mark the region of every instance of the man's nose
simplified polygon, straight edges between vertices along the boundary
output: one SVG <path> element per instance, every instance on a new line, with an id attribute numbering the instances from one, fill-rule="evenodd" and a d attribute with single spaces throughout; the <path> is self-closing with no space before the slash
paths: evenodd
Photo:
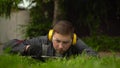
<path id="1" fill-rule="evenodd" d="M 63 43 L 59 43 L 59 48 L 63 49 L 61 48 L 63 48 Z"/>

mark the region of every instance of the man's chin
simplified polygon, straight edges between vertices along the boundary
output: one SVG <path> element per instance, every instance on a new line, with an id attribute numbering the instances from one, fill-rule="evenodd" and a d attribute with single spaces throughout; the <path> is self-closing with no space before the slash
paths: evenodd
<path id="1" fill-rule="evenodd" d="M 56 51 L 57 53 L 62 54 L 65 52 L 63 51 Z"/>

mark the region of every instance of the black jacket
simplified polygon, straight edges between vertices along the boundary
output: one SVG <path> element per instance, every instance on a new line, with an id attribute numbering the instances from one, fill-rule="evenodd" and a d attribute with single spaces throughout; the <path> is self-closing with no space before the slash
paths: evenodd
<path id="1" fill-rule="evenodd" d="M 16 53 L 20 53 L 22 55 L 29 56 L 37 58 L 40 58 L 42 56 L 57 56 L 53 47 L 52 42 L 48 40 L 47 36 L 41 36 L 39 37 L 27 40 L 22 41 L 22 42 L 19 40 L 14 39 L 15 43 L 14 41 L 14 44 L 10 45 L 9 43 L 9 47 L 11 47 L 11 51 L 9 52 Z M 97 53 L 94 51 L 83 42 L 82 40 L 78 39 L 76 45 L 73 45 L 63 54 L 59 56 L 66 57 L 68 57 L 72 55 L 78 55 L 84 52 L 85 53 L 88 55 L 97 56 Z M 27 45 L 32 45 L 27 49 L 29 50 L 25 51 L 25 46 Z M 6 44 L 5 47 L 2 49 L 6 49 L 8 47 L 8 43 L 6 47 Z"/>

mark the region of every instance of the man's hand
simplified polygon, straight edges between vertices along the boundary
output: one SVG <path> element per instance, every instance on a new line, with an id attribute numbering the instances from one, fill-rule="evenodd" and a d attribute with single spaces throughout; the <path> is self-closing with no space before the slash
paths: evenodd
<path id="1" fill-rule="evenodd" d="M 40 46 L 38 45 L 27 45 L 25 49 L 25 50 L 28 56 L 29 55 L 33 57 L 40 57 L 42 55 L 42 51 Z"/>
<path id="2" fill-rule="evenodd" d="M 27 51 L 30 46 L 31 45 L 27 45 L 25 48 L 25 51 Z"/>

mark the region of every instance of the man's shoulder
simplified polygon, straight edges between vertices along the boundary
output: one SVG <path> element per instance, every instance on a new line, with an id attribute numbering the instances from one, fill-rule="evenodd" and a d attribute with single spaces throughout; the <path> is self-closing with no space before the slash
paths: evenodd
<path id="1" fill-rule="evenodd" d="M 27 43 L 30 44 L 44 44 L 49 42 L 48 38 L 46 37 L 48 36 L 38 36 L 40 37 L 35 37 L 24 41 Z"/>
<path id="2" fill-rule="evenodd" d="M 37 38 L 47 39 L 47 38 L 46 34 L 45 36 L 39 36 L 34 38 Z"/>
<path id="3" fill-rule="evenodd" d="M 48 40 L 47 36 L 40 36 L 32 38 L 32 40 Z M 30 38 L 30 40 L 31 40 L 31 39 Z"/>

